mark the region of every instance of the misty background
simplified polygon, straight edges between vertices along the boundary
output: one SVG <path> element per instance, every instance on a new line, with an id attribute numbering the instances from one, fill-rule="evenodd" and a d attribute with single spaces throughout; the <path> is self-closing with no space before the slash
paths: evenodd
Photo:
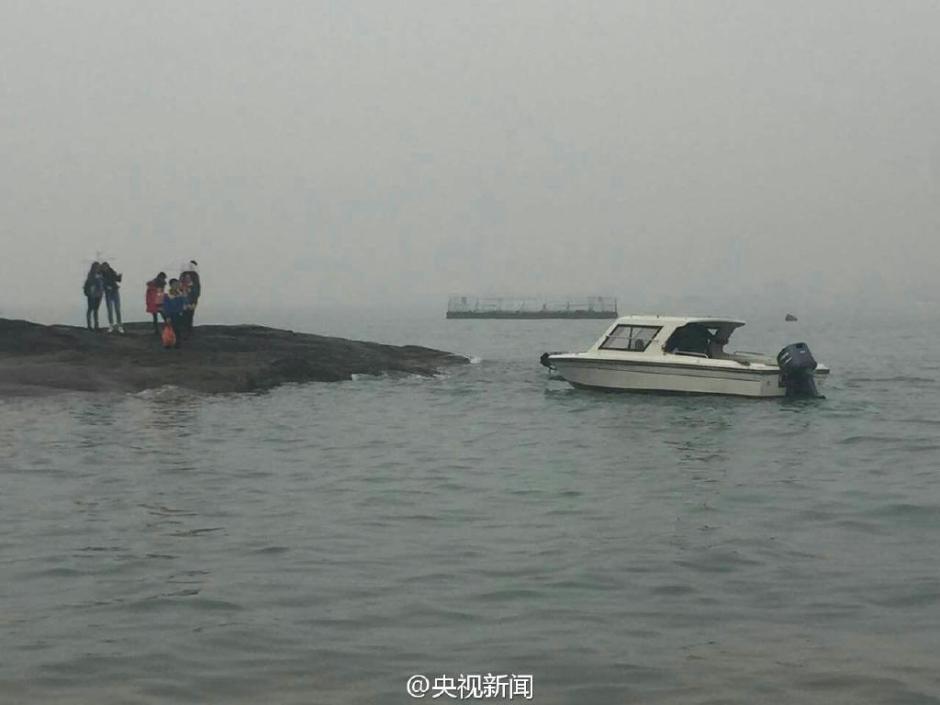
<path id="1" fill-rule="evenodd" d="M 97 251 L 124 273 L 125 320 L 142 319 L 144 282 L 162 269 L 173 275 L 190 257 L 199 261 L 205 285 L 201 320 L 247 318 L 267 308 L 445 308 L 447 295 L 618 295 L 622 312 L 739 312 L 761 299 L 785 311 L 811 305 L 934 308 L 940 297 L 935 271 L 940 253 L 940 4 L 928 0 L 893 3 L 838 0 L 819 2 L 535 2 L 240 2 L 4 1 L 0 5 L 0 315 L 83 323 L 82 280 Z"/>

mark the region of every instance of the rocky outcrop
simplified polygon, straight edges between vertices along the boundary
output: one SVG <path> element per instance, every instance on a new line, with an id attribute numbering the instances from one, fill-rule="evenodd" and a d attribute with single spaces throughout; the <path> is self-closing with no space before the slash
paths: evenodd
<path id="1" fill-rule="evenodd" d="M 171 385 L 207 393 L 264 391 L 285 383 L 347 381 L 357 374 L 372 375 L 387 373 L 430 375 L 447 365 L 467 363 L 466 357 L 418 346 L 394 346 L 307 334 L 252 325 L 222 326 L 198 326 L 192 339 L 184 341 L 180 349 L 164 349 L 149 324 L 129 324 L 124 335 L 91 332 L 81 328 L 57 325 L 51 326 L 0 318 L 0 394 L 39 393 L 56 390 L 134 392 Z"/>

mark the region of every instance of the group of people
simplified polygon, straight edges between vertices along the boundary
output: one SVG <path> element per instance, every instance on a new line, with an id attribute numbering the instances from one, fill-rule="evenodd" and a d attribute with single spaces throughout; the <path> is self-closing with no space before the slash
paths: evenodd
<path id="1" fill-rule="evenodd" d="M 161 335 L 159 322 L 161 318 L 172 331 L 173 347 L 179 347 L 181 340 L 192 336 L 194 327 L 194 317 L 201 293 L 201 282 L 197 264 L 193 259 L 179 277 L 167 280 L 166 272 L 161 272 L 146 284 L 145 304 L 147 313 L 152 315 L 154 334 Z M 108 320 L 108 333 L 124 333 L 121 312 L 120 288 L 123 274 L 116 272 L 107 261 L 91 263 L 83 288 L 87 301 L 86 323 L 88 330 L 99 331 L 99 310 L 102 299 L 106 301 Z"/>
<path id="2" fill-rule="evenodd" d="M 124 333 L 121 316 L 120 287 L 123 275 L 114 270 L 108 262 L 103 262 L 93 262 L 87 275 L 83 288 L 87 301 L 86 324 L 89 330 L 99 330 L 99 309 L 103 297 L 106 303 L 109 326 L 108 333 L 117 332 Z"/>
<path id="3" fill-rule="evenodd" d="M 151 314 L 155 335 L 161 335 L 158 316 L 162 318 L 172 331 L 173 347 L 180 347 L 181 340 L 192 336 L 194 328 L 194 317 L 201 293 L 201 279 L 198 272 L 198 264 L 194 260 L 189 263 L 187 270 L 181 273 L 179 277 L 167 280 L 166 272 L 161 272 L 153 279 L 147 282 L 145 301 L 147 312 Z"/>

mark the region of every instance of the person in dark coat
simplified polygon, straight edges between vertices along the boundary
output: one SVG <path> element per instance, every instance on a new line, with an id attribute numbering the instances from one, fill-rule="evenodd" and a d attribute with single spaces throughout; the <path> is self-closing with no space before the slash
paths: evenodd
<path id="1" fill-rule="evenodd" d="M 122 274 L 118 273 L 112 268 L 108 262 L 101 263 L 101 271 L 104 288 L 104 293 L 108 316 L 109 324 L 109 333 L 117 331 L 123 334 L 125 332 L 122 324 L 121 313 L 120 290 L 120 283 L 122 279 Z"/>
<path id="2" fill-rule="evenodd" d="M 153 325 L 155 335 L 160 335 L 160 331 L 158 323 L 158 314 L 162 314 L 162 301 L 166 284 L 166 274 L 161 272 L 152 280 L 147 282 L 145 298 L 146 312 L 152 315 Z"/>
<path id="3" fill-rule="evenodd" d="M 104 292 L 102 276 L 100 270 L 100 264 L 97 262 L 93 262 L 87 275 L 83 287 L 83 291 L 86 297 L 87 302 L 86 323 L 88 330 L 92 330 L 96 331 L 100 330 L 99 325 L 99 310 L 102 297 Z M 92 320 L 94 320 L 94 328 L 92 328 Z"/>
<path id="4" fill-rule="evenodd" d="M 191 260 L 186 271 L 182 272 L 180 278 L 183 290 L 187 297 L 188 301 L 185 309 L 184 322 L 184 328 L 189 338 L 193 333 L 195 312 L 201 295 L 201 279 L 198 270 L 198 265 L 195 260 Z"/>
<path id="5" fill-rule="evenodd" d="M 162 306 L 164 317 L 166 321 L 173 329 L 176 339 L 175 348 L 180 347 L 182 337 L 184 308 L 186 304 L 186 298 L 180 288 L 180 284 L 179 280 L 174 278 L 169 281 L 169 290 L 164 294 Z"/>

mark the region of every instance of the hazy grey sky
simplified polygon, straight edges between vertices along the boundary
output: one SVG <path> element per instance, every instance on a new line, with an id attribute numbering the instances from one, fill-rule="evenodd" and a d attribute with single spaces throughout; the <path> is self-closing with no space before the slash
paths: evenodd
<path id="1" fill-rule="evenodd" d="M 124 272 L 127 318 L 142 314 L 144 281 L 159 270 L 196 257 L 207 279 L 207 310 L 256 303 L 404 305 L 457 293 L 601 293 L 646 303 L 683 291 L 751 294 L 786 282 L 822 296 L 851 298 L 862 291 L 936 299 L 940 214 L 940 2 L 927 1 L 609 1 L 400 2 L 3 0 L 0 4 L 0 276 L 0 311 L 81 304 L 80 286 L 89 260 L 100 249 Z"/>

